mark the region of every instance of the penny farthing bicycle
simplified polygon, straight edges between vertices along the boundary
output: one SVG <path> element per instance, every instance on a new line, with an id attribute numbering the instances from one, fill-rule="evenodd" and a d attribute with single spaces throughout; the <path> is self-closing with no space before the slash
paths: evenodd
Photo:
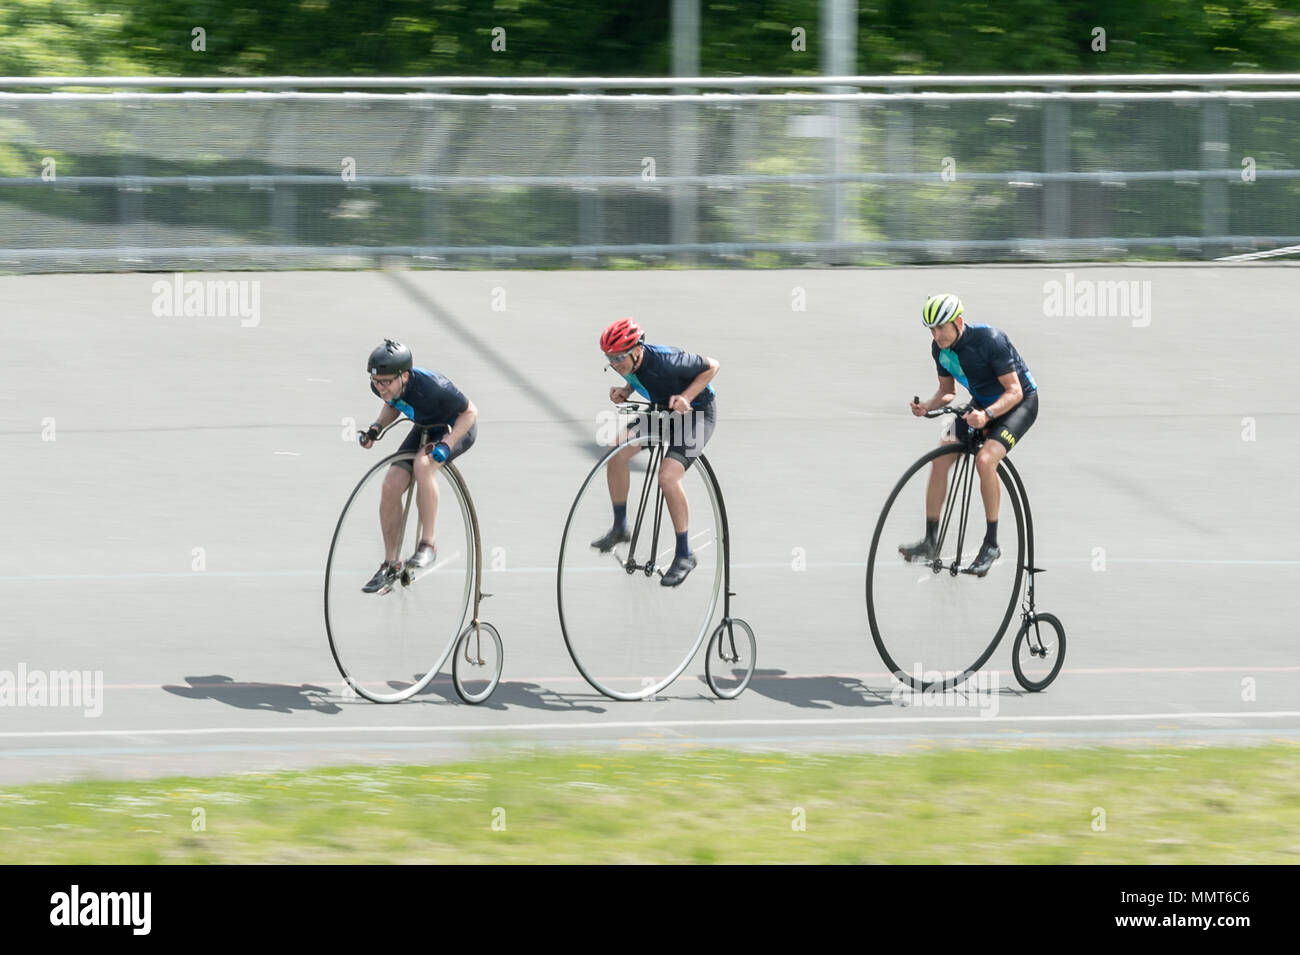
<path id="1" fill-rule="evenodd" d="M 689 544 L 699 563 L 682 584 L 670 588 L 660 583 L 674 556 L 675 537 L 658 474 L 672 435 L 683 435 L 689 448 L 692 416 L 670 412 L 666 405 L 629 402 L 617 406 L 624 417 L 618 441 L 593 468 L 580 487 L 565 524 L 557 567 L 557 603 L 565 644 L 579 672 L 598 692 L 618 700 L 641 700 L 661 692 L 687 668 L 708 637 L 704 677 L 719 698 L 737 698 L 749 684 L 755 668 L 756 641 L 750 624 L 730 614 L 730 540 L 724 499 L 713 468 L 702 453 L 695 457 L 682 482 L 689 502 Z M 616 455 L 632 445 L 649 452 L 632 457 L 627 512 L 630 540 L 602 553 L 591 544 L 611 527 L 609 468 Z M 713 625 L 719 602 L 722 606 L 721 620 Z"/>
<path id="2" fill-rule="evenodd" d="M 1002 639 L 1014 615 L 1026 573 L 1019 626 L 1012 653 L 1013 672 L 1021 686 L 1030 691 L 1044 690 L 1060 672 L 1066 648 L 1065 629 L 1056 615 L 1035 610 L 1034 575 L 1043 571 L 1034 565 L 1033 519 L 1022 479 L 1008 456 L 999 463 L 997 474 L 1011 506 L 1000 508 L 999 537 L 1004 552 L 983 578 L 968 571 L 978 552 L 985 519 L 974 458 L 985 438 L 972 428 L 964 440 L 945 444 L 922 455 L 901 477 L 884 505 L 872 537 L 866 575 L 866 600 L 871 636 L 884 663 L 899 680 L 921 690 L 958 686 L 987 663 Z M 934 556 L 909 562 L 899 553 L 898 544 L 915 539 L 923 524 L 926 494 L 932 464 L 950 468 Z M 926 413 L 930 419 L 949 414 L 964 416 L 972 406 L 950 406 Z"/>
<path id="3" fill-rule="evenodd" d="M 324 609 L 329 646 L 339 670 L 351 691 L 373 702 L 390 703 L 408 699 L 428 687 L 451 655 L 455 692 L 467 703 L 480 703 L 490 696 L 499 682 L 503 657 L 502 641 L 495 627 L 480 618 L 482 573 L 482 549 L 477 516 L 463 476 L 451 461 L 437 470 L 438 502 L 435 532 L 437 559 L 432 568 L 414 580 L 404 571 L 389 593 L 367 594 L 361 590 L 386 551 L 380 523 L 381 489 L 390 467 L 428 453 L 429 434 L 447 426 L 422 427 L 417 450 L 389 455 L 370 468 L 352 492 L 340 515 L 330 547 L 325 576 Z M 399 557 L 423 538 L 418 509 L 415 505 L 416 483 L 413 476 L 401 496 L 401 517 L 398 531 Z M 399 424 L 411 422 L 401 417 L 380 432 L 380 437 Z"/>

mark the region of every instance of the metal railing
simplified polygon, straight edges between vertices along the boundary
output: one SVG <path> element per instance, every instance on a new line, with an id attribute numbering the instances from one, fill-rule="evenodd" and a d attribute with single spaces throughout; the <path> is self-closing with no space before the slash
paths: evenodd
<path id="1" fill-rule="evenodd" d="M 1141 257 L 1209 258 L 1299 244 L 1300 170 L 1292 168 L 1300 133 L 1300 74 L 1167 76 L 503 78 L 484 77 L 272 78 L 0 78 L 0 101 L 0 268 L 17 271 L 134 268 L 274 267 L 362 265 L 393 256 L 433 265 L 598 264 L 614 259 L 755 264 L 990 261 Z M 451 93 L 449 89 L 581 90 L 555 93 Z M 232 89 L 244 92 L 150 92 L 159 88 Z M 674 93 L 610 93 L 610 89 L 673 89 Z M 836 92 L 749 92 L 793 88 Z"/>

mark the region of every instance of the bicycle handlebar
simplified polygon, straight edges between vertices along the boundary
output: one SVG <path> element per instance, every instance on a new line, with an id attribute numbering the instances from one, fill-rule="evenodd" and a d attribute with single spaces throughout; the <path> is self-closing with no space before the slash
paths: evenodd
<path id="1" fill-rule="evenodd" d="M 627 413 L 635 412 L 640 413 L 644 412 L 653 413 L 673 413 L 671 408 L 666 404 L 638 401 L 625 401 L 616 404 L 616 407 L 620 412 Z"/>
<path id="2" fill-rule="evenodd" d="M 377 442 L 380 440 L 391 430 L 399 425 L 404 423 L 411 424 L 416 424 L 410 419 L 400 415 L 395 419 L 379 431 L 373 441 Z M 445 429 L 450 433 L 450 426 L 443 424 L 438 424 L 421 425 L 414 425 L 424 431 L 428 437 L 427 432 L 434 429 Z M 357 430 L 357 434 L 359 439 L 369 433 L 369 429 Z"/>
<path id="3" fill-rule="evenodd" d="M 934 418 L 947 414 L 951 414 L 962 417 L 973 409 L 973 402 L 960 405 L 950 404 L 940 409 L 931 410 L 926 412 L 924 417 L 929 418 Z M 920 404 L 919 396 L 913 396 L 913 403 Z"/>

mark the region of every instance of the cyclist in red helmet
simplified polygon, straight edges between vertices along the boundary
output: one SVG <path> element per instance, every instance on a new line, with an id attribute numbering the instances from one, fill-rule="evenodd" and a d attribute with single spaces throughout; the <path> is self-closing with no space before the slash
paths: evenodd
<path id="1" fill-rule="evenodd" d="M 691 416 L 693 426 L 676 430 L 659 470 L 659 481 L 676 534 L 676 556 L 661 581 L 662 586 L 678 586 L 697 565 L 689 544 L 689 504 L 682 483 L 686 470 L 691 466 L 713 433 L 715 422 L 715 394 L 710 384 L 721 366 L 717 360 L 666 346 L 647 344 L 640 326 L 628 317 L 608 325 L 599 340 L 609 365 L 625 379 L 625 386 L 610 388 L 610 400 L 616 404 L 627 401 L 635 391 L 654 403 L 667 405 L 675 412 Z M 591 544 L 603 553 L 630 539 L 626 520 L 627 500 L 630 481 L 629 461 L 641 448 L 633 445 L 613 457 L 606 472 L 614 517 L 612 530 Z"/>

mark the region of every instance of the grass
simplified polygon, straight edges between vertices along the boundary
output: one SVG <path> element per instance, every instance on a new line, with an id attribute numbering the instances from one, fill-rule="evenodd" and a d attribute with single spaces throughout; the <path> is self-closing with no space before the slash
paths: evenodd
<path id="1" fill-rule="evenodd" d="M 21 786 L 0 790 L 0 863 L 600 863 L 1296 863 L 1300 855 L 1300 748 L 1283 743 L 1255 748 L 1016 750 L 939 750 L 917 755 L 772 755 L 708 750 L 544 754 L 484 762 L 417 767 L 357 767 L 223 777 Z"/>

